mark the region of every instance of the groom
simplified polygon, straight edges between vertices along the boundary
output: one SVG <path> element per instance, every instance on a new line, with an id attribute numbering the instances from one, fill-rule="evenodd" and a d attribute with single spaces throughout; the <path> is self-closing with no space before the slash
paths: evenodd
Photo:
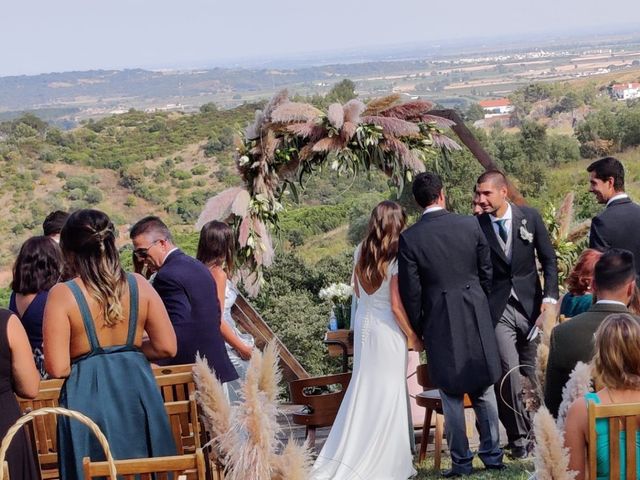
<path id="1" fill-rule="evenodd" d="M 469 448 L 465 427 L 464 394 L 469 394 L 476 416 L 480 437 L 479 457 L 488 469 L 503 469 L 502 452 L 499 445 L 499 427 L 497 407 L 493 386 L 500 376 L 501 370 L 496 341 L 486 293 L 491 285 L 492 270 L 489 246 L 475 218 L 449 213 L 445 208 L 445 199 L 441 180 L 435 173 L 418 174 L 413 185 L 413 194 L 416 201 L 424 210 L 421 220 L 405 231 L 400 237 L 398 257 L 400 291 L 404 307 L 418 336 L 423 339 L 427 354 L 429 373 L 440 391 L 445 419 L 445 432 L 452 459 L 452 469 L 443 473 L 446 478 L 469 474 L 472 470 L 473 455 Z"/>

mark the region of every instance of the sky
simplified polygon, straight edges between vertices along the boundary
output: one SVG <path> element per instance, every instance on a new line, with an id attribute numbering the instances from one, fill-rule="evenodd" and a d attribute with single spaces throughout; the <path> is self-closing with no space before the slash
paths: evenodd
<path id="1" fill-rule="evenodd" d="M 361 48 L 377 48 L 402 44 L 428 44 L 441 41 L 474 38 L 489 38 L 507 35 L 532 35 L 580 32 L 613 32 L 619 29 L 640 31 L 640 0 L 618 0 L 611 2 L 588 0 L 456 0 L 433 1 L 423 0 L 333 0 L 311 1 L 297 0 L 0 0 L 1 23 L 0 32 L 0 76 L 95 69 L 128 68 L 200 68 L 296 55 Z"/>

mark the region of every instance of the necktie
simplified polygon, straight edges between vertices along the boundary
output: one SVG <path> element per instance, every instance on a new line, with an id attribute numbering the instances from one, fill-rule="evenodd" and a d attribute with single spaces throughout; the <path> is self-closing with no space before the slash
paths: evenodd
<path id="1" fill-rule="evenodd" d="M 500 237 L 505 244 L 507 243 L 508 237 L 508 233 L 505 225 L 507 220 L 505 219 L 498 219 L 500 220 L 496 220 L 496 222 L 498 226 L 498 232 Z"/>

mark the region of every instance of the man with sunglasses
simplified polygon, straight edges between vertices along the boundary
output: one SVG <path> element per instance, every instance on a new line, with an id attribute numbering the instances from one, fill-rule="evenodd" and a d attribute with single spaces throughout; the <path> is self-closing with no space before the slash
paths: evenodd
<path id="1" fill-rule="evenodd" d="M 237 379 L 238 375 L 228 357 L 221 331 L 221 312 L 216 291 L 215 281 L 204 264 L 185 254 L 174 245 L 169 229 L 158 217 L 148 216 L 139 221 L 131 228 L 130 235 L 134 248 L 134 255 L 152 269 L 157 271 L 153 285 L 163 301 L 175 330 L 178 344 L 177 356 L 165 363 L 172 365 L 194 363 L 197 351 L 206 358 L 222 383 Z"/>

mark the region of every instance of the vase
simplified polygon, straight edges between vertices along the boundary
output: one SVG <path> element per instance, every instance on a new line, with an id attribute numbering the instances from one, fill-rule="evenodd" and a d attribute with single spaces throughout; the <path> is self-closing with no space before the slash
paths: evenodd
<path id="1" fill-rule="evenodd" d="M 333 307 L 334 311 L 337 321 L 338 329 L 350 329 L 351 325 L 350 324 L 351 309 L 350 302 L 343 304 L 338 304 Z"/>

